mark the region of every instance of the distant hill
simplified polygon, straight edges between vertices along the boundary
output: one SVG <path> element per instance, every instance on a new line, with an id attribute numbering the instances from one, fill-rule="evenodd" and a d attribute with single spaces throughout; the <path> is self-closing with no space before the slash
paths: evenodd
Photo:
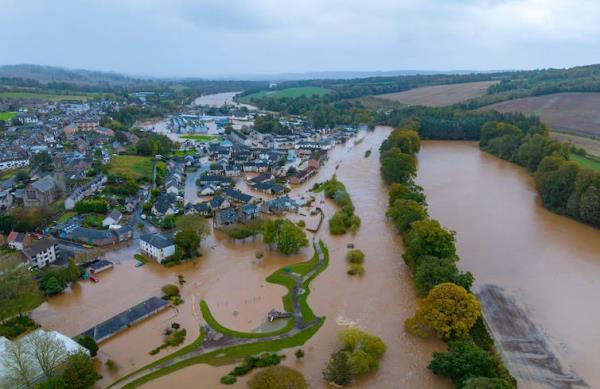
<path id="1" fill-rule="evenodd" d="M 36 65 L 24 64 L 18 64 L 16 65 L 6 65 L 0 66 L 0 78 L 35 80 L 43 84 L 54 83 L 66 83 L 82 85 L 126 85 L 142 81 L 142 79 L 123 75 L 118 73 L 77 69 L 68 69 L 60 67 Z"/>

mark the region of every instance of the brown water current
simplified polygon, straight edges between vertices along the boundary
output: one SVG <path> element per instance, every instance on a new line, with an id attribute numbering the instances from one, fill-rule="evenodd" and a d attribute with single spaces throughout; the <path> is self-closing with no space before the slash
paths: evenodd
<path id="1" fill-rule="evenodd" d="M 460 142 L 424 142 L 419 157 L 418 183 L 425 188 L 431 216 L 438 219 L 446 227 L 456 231 L 461 269 L 473 272 L 476 279 L 475 290 L 479 294 L 496 338 L 500 342 L 511 369 L 519 381 L 520 387 L 553 388 L 600 387 L 600 312 L 597 308 L 600 297 L 600 231 L 548 211 L 542 207 L 531 176 L 518 166 L 498 159 L 479 150 L 476 143 Z"/>
<path id="2" fill-rule="evenodd" d="M 358 143 L 353 140 L 332 150 L 328 161 L 315 177 L 292 191 L 291 196 L 304 196 L 314 183 L 326 180 L 336 173 L 351 195 L 362 224 L 357 234 L 332 237 L 327 229 L 327 220 L 338 208 L 319 194 L 315 205 L 323 208 L 327 218 L 316 238 L 324 240 L 330 251 L 330 266 L 311 283 L 311 293 L 308 300 L 315 314 L 327 317 L 325 324 L 303 347 L 306 357 L 298 363 L 293 355 L 294 349 L 288 350 L 286 363 L 301 370 L 314 388 L 326 387 L 321 372 L 331 354 L 338 349 L 337 332 L 351 323 L 383 338 L 388 348 L 377 373 L 357 380 L 352 386 L 358 388 L 452 388 L 449 381 L 433 375 L 427 368 L 432 352 L 444 350 L 444 343 L 435 339 L 424 340 L 403 333 L 403 321 L 414 313 L 416 300 L 413 286 L 401 257 L 403 250 L 400 238 L 386 220 L 387 192 L 379 174 L 378 147 L 389 133 L 389 129 L 379 128 L 374 132 L 361 132 Z M 154 356 L 147 355 L 149 351 L 161 343 L 161 332 L 171 321 L 177 321 L 188 330 L 187 344 L 193 340 L 202 321 L 197 305 L 199 299 L 206 299 L 217 320 L 233 329 L 247 331 L 257 327 L 264 322 L 269 308 L 283 309 L 281 299 L 285 291 L 282 287 L 266 283 L 265 277 L 289 263 L 307 259 L 313 252 L 308 248 L 296 256 L 286 257 L 270 251 L 260 242 L 235 243 L 219 234 L 203 242 L 204 256 L 193 263 L 167 269 L 152 263 L 135 269 L 132 258 L 137 246 L 110 253 L 107 258 L 121 260 L 114 269 L 99 275 L 99 284 L 82 283 L 63 295 L 53 298 L 35 311 L 34 317 L 44 325 L 73 336 L 93 325 L 153 295 L 160 295 L 160 289 L 165 283 L 177 283 L 177 274 L 183 274 L 187 282 L 182 289 L 184 304 L 153 317 L 101 344 L 101 360 L 113 359 L 123 367 L 116 376 L 103 369 L 100 386 L 106 386 L 119 377 L 176 350 L 172 347 Z M 219 388 L 219 380 L 232 366 L 217 367 L 194 365 L 147 383 L 144 388 Z M 353 243 L 366 253 L 366 274 L 361 277 L 348 277 L 345 257 L 348 243 Z M 258 263 L 254 257 L 257 250 L 265 253 L 264 261 Z M 307 219 L 300 215 L 292 215 L 291 220 Z M 367 159 L 364 155 L 369 148 L 373 154 Z M 245 387 L 244 379 L 234 387 Z"/>

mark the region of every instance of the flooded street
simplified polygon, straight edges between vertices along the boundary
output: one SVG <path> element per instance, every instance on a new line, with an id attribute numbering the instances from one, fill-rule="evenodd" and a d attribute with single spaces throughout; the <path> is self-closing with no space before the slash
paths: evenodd
<path id="1" fill-rule="evenodd" d="M 506 349 L 511 370 L 519 379 L 521 387 L 542 387 L 573 388 L 583 386 L 581 378 L 590 387 L 600 387 L 600 372 L 597 368 L 600 350 L 600 312 L 597 308 L 600 297 L 600 231 L 547 211 L 541 206 L 532 178 L 525 170 L 480 151 L 475 143 L 459 142 L 425 142 L 419 157 L 418 183 L 425 188 L 431 216 L 440 220 L 443 225 L 456 231 L 461 268 L 473 272 L 476 279 L 475 290 L 479 293 L 496 336 Z M 515 315 L 501 315 L 499 304 L 505 304 Z M 526 318 L 518 317 L 519 312 L 525 313 Z M 495 320 L 507 318 L 505 322 Z"/>
<path id="2" fill-rule="evenodd" d="M 381 362 L 381 367 L 377 373 L 362 378 L 353 383 L 352 388 L 452 388 L 450 381 L 434 376 L 426 367 L 433 351 L 442 351 L 445 347 L 442 342 L 434 339 L 425 340 L 404 334 L 403 321 L 414 313 L 415 303 L 415 293 L 406 268 L 401 258 L 403 250 L 400 238 L 386 221 L 387 193 L 379 174 L 378 147 L 390 131 L 381 128 L 373 132 L 360 134 L 358 139 L 365 139 L 355 146 L 353 140 L 331 151 L 328 163 L 319 171 L 318 175 L 292 191 L 291 196 L 304 194 L 314 183 L 329 179 L 335 172 L 345 184 L 356 207 L 356 213 L 362 218 L 362 225 L 355 237 L 350 234 L 333 238 L 329 233 L 327 220 L 337 209 L 330 200 L 320 205 L 321 195 L 317 196 L 318 204 L 325 210 L 326 218 L 317 237 L 324 240 L 330 251 L 330 266 L 311 283 L 311 292 L 308 301 L 316 315 L 328 317 L 325 324 L 302 348 L 306 354 L 305 358 L 298 362 L 293 355 L 294 349 L 286 350 L 287 360 L 283 363 L 301 370 L 314 388 L 328 388 L 322 377 L 322 371 L 330 355 L 338 349 L 337 332 L 349 324 L 354 324 L 382 338 L 387 346 L 387 351 Z M 146 384 L 144 388 L 158 389 L 168 387 L 175 387 L 184 389 L 217 387 L 213 375 L 216 369 L 217 378 L 227 372 L 227 368 L 212 368 L 202 365 L 196 365 L 178 371 Z M 351 277 L 346 274 L 346 245 L 351 242 L 366 253 L 365 268 L 367 273 L 362 277 Z M 374 151 L 369 158 L 363 157 L 367 149 Z M 240 380 L 234 387 L 245 387 L 244 380 Z"/>

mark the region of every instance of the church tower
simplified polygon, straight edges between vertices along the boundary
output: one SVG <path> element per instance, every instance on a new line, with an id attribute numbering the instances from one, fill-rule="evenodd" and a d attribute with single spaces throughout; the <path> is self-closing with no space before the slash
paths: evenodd
<path id="1" fill-rule="evenodd" d="M 64 167 L 62 159 L 60 156 L 55 156 L 53 159 L 54 170 L 53 177 L 57 190 L 61 196 L 66 196 L 66 182 L 65 178 Z"/>

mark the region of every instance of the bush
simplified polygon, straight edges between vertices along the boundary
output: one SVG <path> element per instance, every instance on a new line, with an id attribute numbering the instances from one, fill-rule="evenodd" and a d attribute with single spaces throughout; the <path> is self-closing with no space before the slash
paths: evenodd
<path id="1" fill-rule="evenodd" d="M 351 267 L 347 270 L 347 274 L 352 275 L 350 276 L 359 275 L 363 275 L 365 272 L 364 266 L 360 264 L 354 264 L 350 266 Z"/>
<path id="2" fill-rule="evenodd" d="M 91 357 L 95 357 L 97 354 L 98 349 L 99 351 L 99 346 L 93 338 L 89 336 L 88 336 L 83 335 L 76 338 L 77 343 L 78 343 L 89 351 Z"/>
<path id="3" fill-rule="evenodd" d="M 250 379 L 247 386 L 251 389 L 307 389 L 308 385 L 302 373 L 292 368 L 285 366 L 271 366 L 259 372 Z"/>
<path id="4" fill-rule="evenodd" d="M 305 354 L 303 350 L 302 349 L 298 349 L 295 353 L 295 357 L 298 359 L 300 359 L 304 358 Z"/>
<path id="5" fill-rule="evenodd" d="M 305 228 L 306 226 L 306 222 L 303 220 L 299 220 L 297 223 L 298 226 L 302 228 Z"/>
<path id="6" fill-rule="evenodd" d="M 9 339 L 13 339 L 26 332 L 30 330 L 38 328 L 39 326 L 35 321 L 28 316 L 24 315 L 20 315 L 7 320 L 1 323 L 0 328 L 0 336 L 3 336 Z"/>
<path id="7" fill-rule="evenodd" d="M 364 262 L 365 256 L 363 252 L 359 249 L 354 249 L 347 252 L 346 259 L 347 261 L 352 264 L 363 264 Z"/>
<path id="8" fill-rule="evenodd" d="M 110 359 L 108 359 L 105 363 L 105 365 L 110 372 L 112 373 L 116 373 L 120 368 L 120 367 L 114 360 Z"/>
<path id="9" fill-rule="evenodd" d="M 178 287 L 176 285 L 172 284 L 168 284 L 164 286 L 163 286 L 161 290 L 165 296 L 170 298 L 170 297 L 179 295 L 180 291 Z"/>
<path id="10" fill-rule="evenodd" d="M 232 385 L 236 383 L 237 379 L 235 376 L 228 374 L 222 377 L 221 376 L 220 382 L 225 385 Z"/>

